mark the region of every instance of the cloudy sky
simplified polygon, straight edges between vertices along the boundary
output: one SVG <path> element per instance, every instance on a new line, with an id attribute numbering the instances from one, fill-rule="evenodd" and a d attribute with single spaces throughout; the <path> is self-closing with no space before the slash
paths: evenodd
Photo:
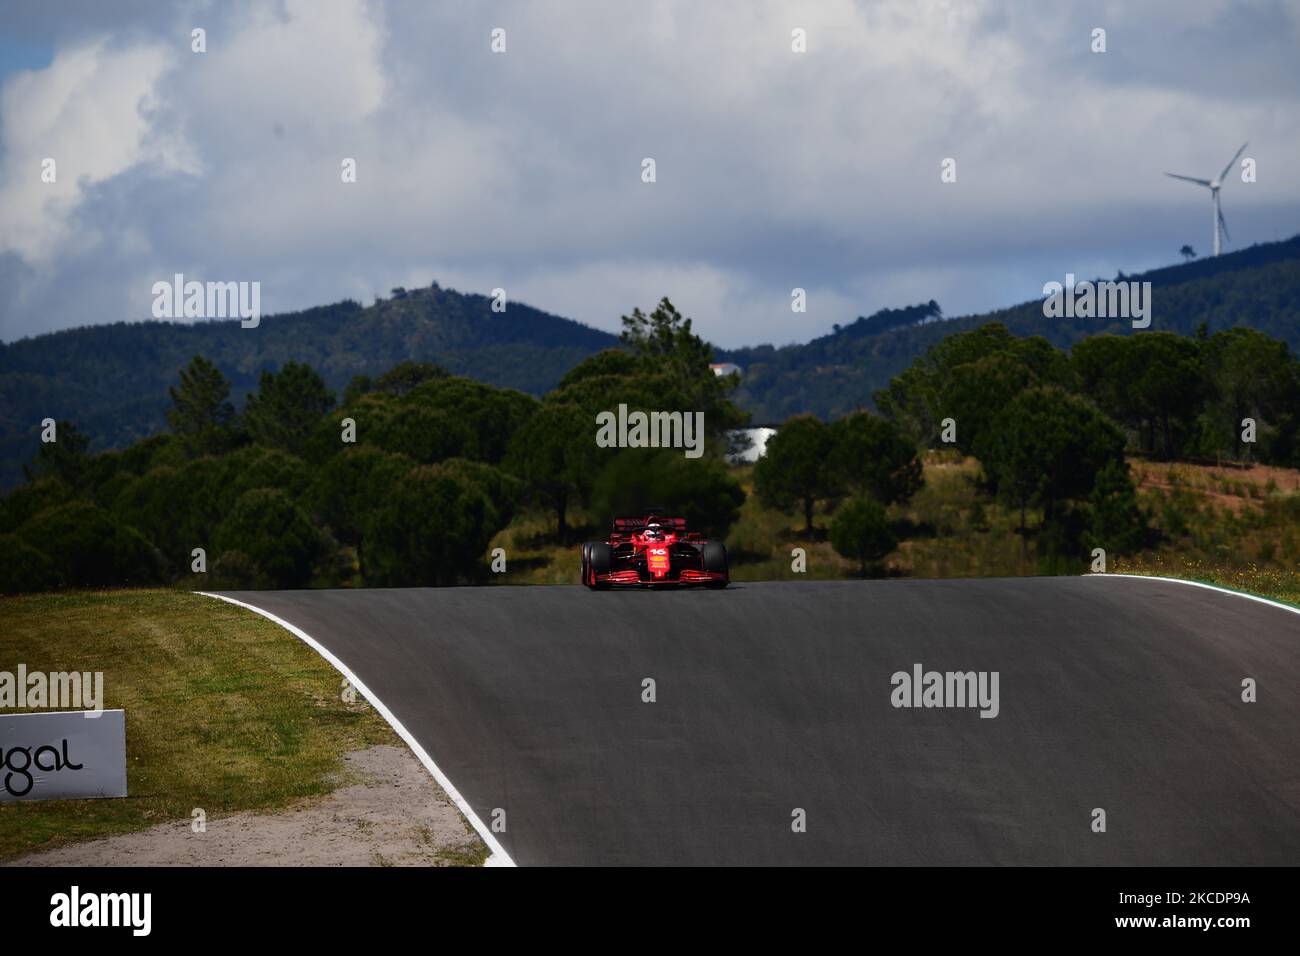
<path id="1" fill-rule="evenodd" d="M 668 295 L 718 345 L 801 341 L 880 308 L 936 298 L 949 316 L 1027 300 L 1067 273 L 1110 276 L 1175 261 L 1184 242 L 1206 255 L 1212 248 L 1208 191 L 1161 176 L 1164 170 L 1211 178 L 1247 139 L 1259 181 L 1245 184 L 1236 170 L 1222 191 L 1232 248 L 1300 233 L 1300 2 L 1157 0 L 1146 2 L 728 2 L 308 0 L 170 3 L 8 0 L 0 8 L 0 341 L 89 323 L 149 319 L 153 283 L 181 271 L 188 279 L 261 281 L 264 314 L 430 283 L 481 293 L 502 286 L 511 298 L 614 331 L 620 314 Z M 807 289 L 808 313 L 791 313 L 792 288 Z M 341 161 L 356 159 L 357 183 L 341 183 Z M 192 29 L 206 30 L 207 53 L 191 52 Z M 941 162 L 956 159 L 957 182 L 941 183 Z M 43 159 L 56 160 L 57 182 L 41 182 Z M 655 159 L 657 182 L 642 183 L 643 158 Z M 506 53 L 492 53 L 493 28 L 505 29 Z M 1105 29 L 1106 53 L 1091 52 L 1093 29 Z M 806 53 L 792 51 L 792 30 L 806 30 Z"/>

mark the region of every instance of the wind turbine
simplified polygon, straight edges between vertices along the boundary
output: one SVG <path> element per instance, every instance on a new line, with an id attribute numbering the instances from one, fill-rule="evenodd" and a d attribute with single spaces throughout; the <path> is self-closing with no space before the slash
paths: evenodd
<path id="1" fill-rule="evenodd" d="M 1221 235 L 1230 238 L 1220 206 L 1220 189 L 1227 175 L 1243 152 L 1248 144 L 1245 142 L 1225 167 L 1219 177 L 1211 180 L 1190 177 L 1166 172 L 1165 175 L 1209 188 L 1212 196 L 1214 240 L 1214 255 L 1219 256 L 1221 248 Z"/>

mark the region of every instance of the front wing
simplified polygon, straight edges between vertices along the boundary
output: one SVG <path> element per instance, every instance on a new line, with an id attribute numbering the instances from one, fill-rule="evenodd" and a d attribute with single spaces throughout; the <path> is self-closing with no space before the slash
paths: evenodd
<path id="1" fill-rule="evenodd" d="M 630 568 L 601 573 L 592 572 L 593 583 L 606 584 L 614 586 L 650 587 L 703 585 L 711 582 L 724 581 L 728 578 L 725 573 L 682 568 L 678 573 L 658 577 Z"/>

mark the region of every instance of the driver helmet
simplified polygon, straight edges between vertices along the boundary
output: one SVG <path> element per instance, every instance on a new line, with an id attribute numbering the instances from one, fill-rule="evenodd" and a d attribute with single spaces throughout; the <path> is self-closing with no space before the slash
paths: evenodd
<path id="1" fill-rule="evenodd" d="M 647 540 L 658 541 L 664 540 L 665 534 L 662 526 L 657 522 L 651 522 L 645 527 L 644 536 Z"/>

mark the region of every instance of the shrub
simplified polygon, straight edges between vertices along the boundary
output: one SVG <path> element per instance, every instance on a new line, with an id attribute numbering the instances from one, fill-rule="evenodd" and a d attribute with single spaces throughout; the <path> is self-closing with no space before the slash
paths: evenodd
<path id="1" fill-rule="evenodd" d="M 72 586 L 97 586 L 156 583 L 163 577 L 163 558 L 136 528 L 119 522 L 104 510 L 88 502 L 76 501 L 44 511 L 34 516 L 22 526 L 18 534 L 29 546 L 47 555 L 64 584 Z"/>
<path id="2" fill-rule="evenodd" d="M 859 562 L 860 575 L 867 576 L 869 564 L 883 559 L 897 547 L 898 541 L 890 527 L 884 507 L 872 498 L 858 497 L 845 503 L 836 513 L 830 527 L 830 538 L 832 546 L 841 556 Z"/>
<path id="3" fill-rule="evenodd" d="M 382 502 L 368 515 L 362 543 L 362 572 L 368 584 L 382 586 L 446 585 L 474 579 L 484 573 L 488 542 L 504 525 L 487 489 L 456 468 L 434 465 L 416 468 L 398 479 Z"/>
<path id="4" fill-rule="evenodd" d="M 661 508 L 675 516 L 685 516 L 690 528 L 718 538 L 724 537 L 736 520 L 745 498 L 744 491 L 725 464 L 713 458 L 686 459 L 680 451 L 664 450 L 626 449 L 614 456 L 597 477 L 592 494 L 592 507 L 604 517 L 641 513 L 650 508 Z"/>
<path id="5" fill-rule="evenodd" d="M 279 587 L 304 587 L 310 582 L 315 564 L 328 553 L 330 543 L 312 524 L 300 508 L 282 491 L 270 488 L 255 488 L 243 493 L 215 533 L 216 551 L 221 554 L 231 551 L 242 552 L 273 585 Z"/>
<path id="6" fill-rule="evenodd" d="M 57 587 L 62 580 L 54 563 L 47 555 L 16 535 L 0 535 L 0 554 L 4 554 L 4 559 L 0 564 L 0 594 L 9 594 L 39 591 Z"/>

